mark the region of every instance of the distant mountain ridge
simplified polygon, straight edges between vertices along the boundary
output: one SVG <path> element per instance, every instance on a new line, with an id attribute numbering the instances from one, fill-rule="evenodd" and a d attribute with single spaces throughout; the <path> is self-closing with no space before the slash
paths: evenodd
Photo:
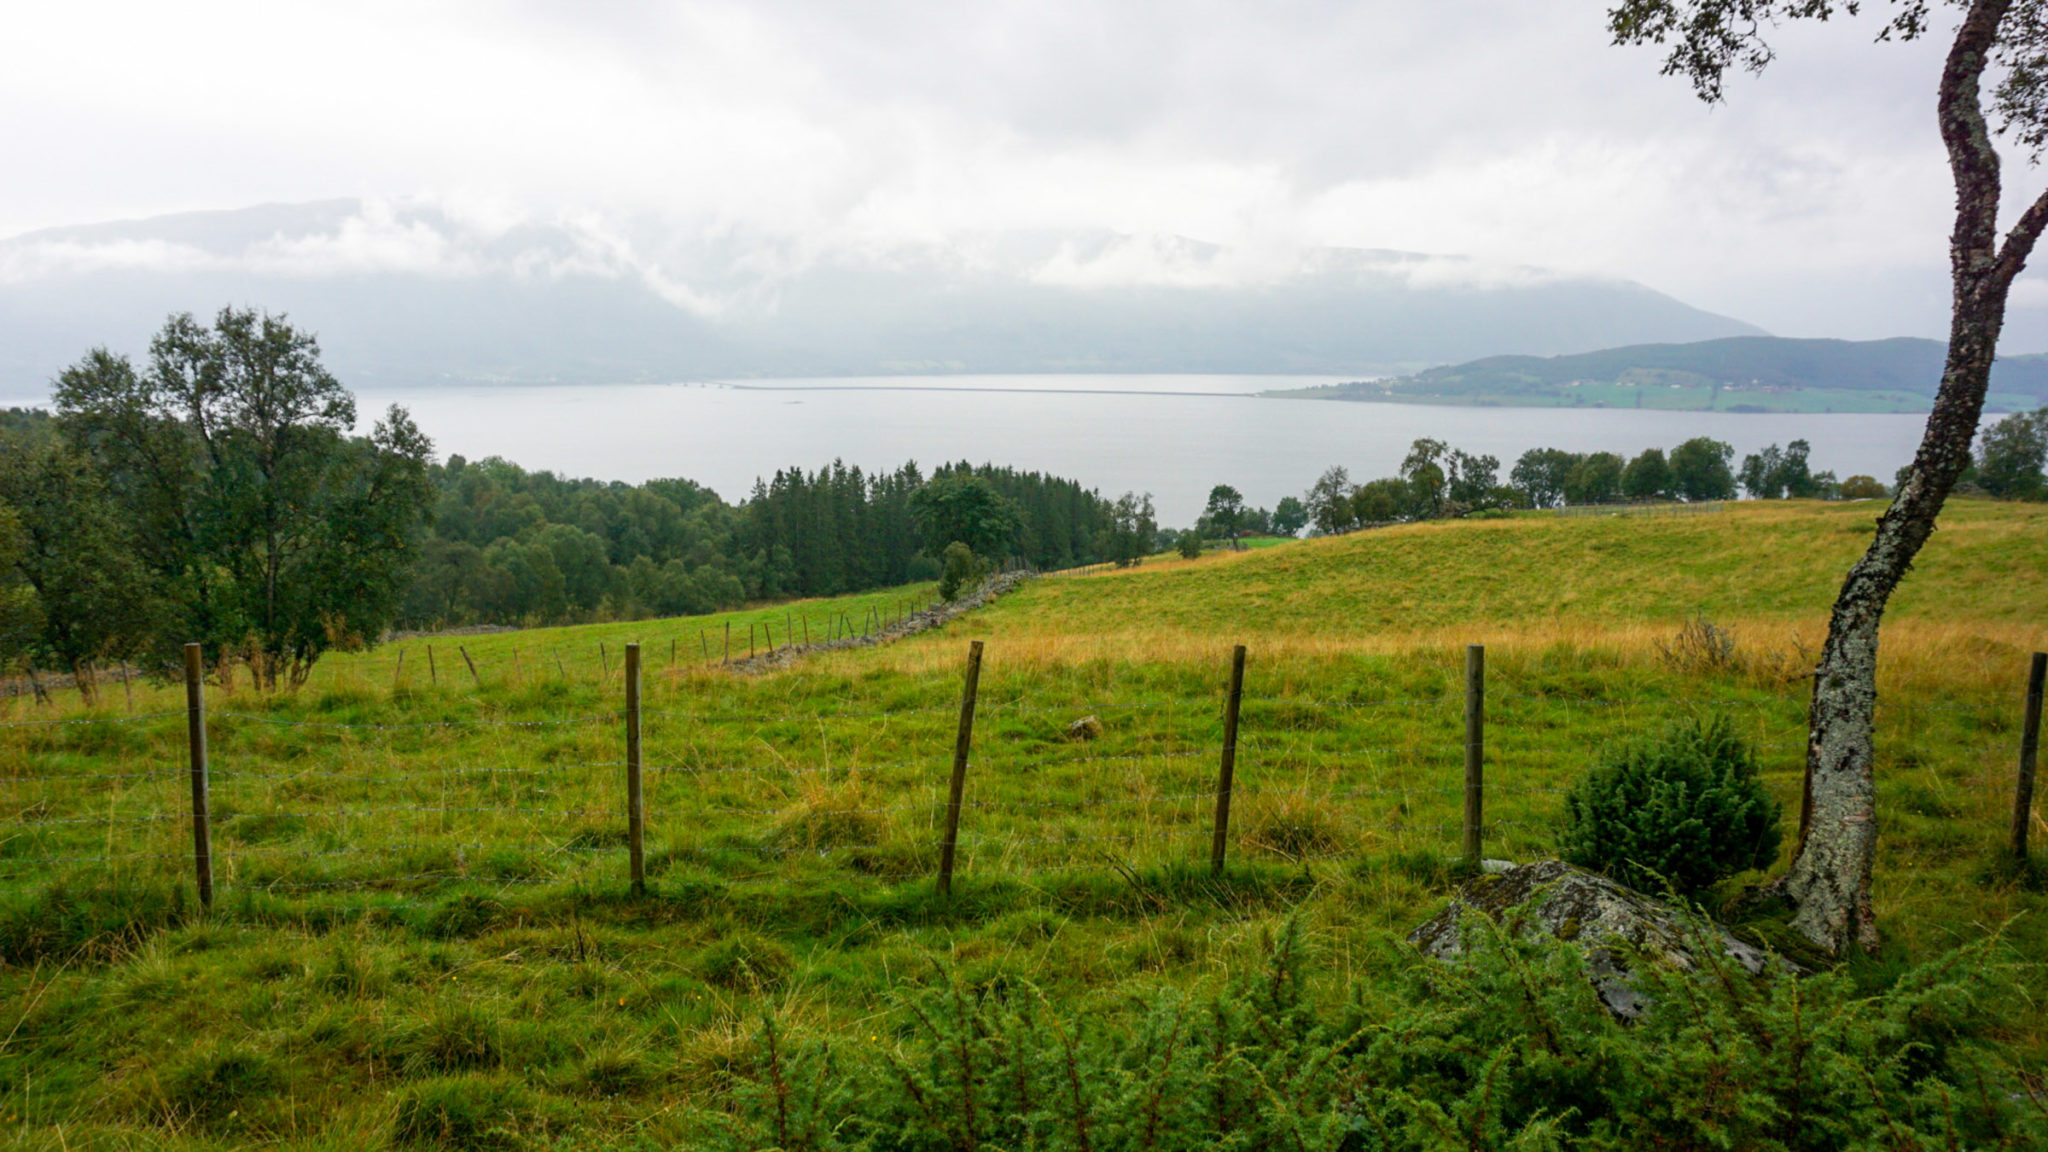
<path id="1" fill-rule="evenodd" d="M 1363 374 L 1506 352 L 1563 353 L 1649 340 L 1688 341 L 1759 331 L 1629 282 L 1569 277 L 1454 258 L 1362 249 L 1322 249 L 1267 258 L 1180 238 L 1085 231 L 982 234 L 940 243 L 811 247 L 787 238 L 680 231 L 647 221 L 497 219 L 426 203 L 339 200 L 53 229 L 0 241 L 0 389 L 33 390 L 96 344 L 136 354 L 169 312 L 208 314 L 229 303 L 269 307 L 319 334 L 330 365 L 347 380 L 399 385 L 441 381 L 574 382 L 913 373 L 1137 372 Z"/>
<path id="2" fill-rule="evenodd" d="M 1598 406 L 1730 411 L 1926 411 L 1938 387 L 1947 349 L 1940 341 L 1912 338 L 1859 341 L 1745 336 L 1675 344 L 1645 344 L 1550 357 L 1505 355 L 1429 369 L 1404 376 L 1290 393 L 1314 398 L 1522 406 Z M 1994 366 L 1987 406 L 1994 411 L 2014 411 L 2048 403 L 2048 355 L 2002 356 Z"/>

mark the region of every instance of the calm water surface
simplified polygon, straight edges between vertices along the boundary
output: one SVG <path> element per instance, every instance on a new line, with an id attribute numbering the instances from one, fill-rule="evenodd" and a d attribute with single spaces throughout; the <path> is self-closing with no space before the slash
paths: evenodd
<path id="1" fill-rule="evenodd" d="M 1909 460 L 1925 422 L 1921 415 L 1678 413 L 1634 410 L 1494 409 L 1270 399 L 1253 392 L 1331 382 L 1334 378 L 1292 376 L 1058 375 L 842 378 L 658 385 L 442 386 L 360 392 L 359 409 L 366 417 L 393 402 L 407 405 L 443 455 L 502 456 L 530 468 L 633 482 L 678 475 L 709 485 L 730 501 L 745 497 L 756 479 L 796 465 L 810 470 L 837 458 L 866 469 L 891 469 L 912 458 L 926 468 L 947 460 L 989 461 L 1073 477 L 1112 496 L 1127 490 L 1153 493 L 1163 525 L 1191 524 L 1213 484 L 1234 484 L 1255 506 L 1302 493 L 1327 466 L 1344 465 L 1358 481 L 1394 473 L 1411 440 L 1428 435 L 1501 460 L 1503 477 L 1515 458 L 1534 446 L 1630 454 L 1702 434 L 1728 441 L 1741 453 L 1803 437 L 1812 443 L 1815 467 L 1885 479 Z"/>
<path id="2" fill-rule="evenodd" d="M 365 416 L 394 401 L 408 406 L 443 454 L 500 455 L 528 467 L 634 482 L 677 475 L 707 484 L 729 500 L 744 498 L 757 478 L 787 467 L 815 468 L 837 458 L 866 469 L 891 469 L 912 458 L 927 468 L 946 460 L 990 461 L 1076 478 L 1111 495 L 1128 490 L 1153 493 L 1163 525 L 1192 523 L 1213 484 L 1232 483 L 1256 506 L 1301 493 L 1330 465 L 1344 465 L 1356 481 L 1394 473 L 1412 440 L 1426 435 L 1502 459 L 1502 474 L 1523 451 L 1536 447 L 1632 453 L 1703 434 L 1727 441 L 1741 454 L 1803 437 L 1813 443 L 1815 467 L 1885 479 L 1909 460 L 1925 422 L 1920 415 L 1679 413 L 1634 410 L 1494 409 L 1271 399 L 1251 393 L 1331 381 L 1300 376 L 1047 376 L 846 378 L 705 384 L 420 389 L 360 395 Z"/>

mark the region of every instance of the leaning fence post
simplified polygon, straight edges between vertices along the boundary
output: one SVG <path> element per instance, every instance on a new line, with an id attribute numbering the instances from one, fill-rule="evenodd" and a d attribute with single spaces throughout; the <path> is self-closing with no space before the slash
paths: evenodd
<path id="1" fill-rule="evenodd" d="M 949 788 L 949 795 L 938 882 L 938 894 L 943 897 L 950 897 L 956 850 L 958 827 L 969 755 L 983 646 L 983 641 L 971 641 L 965 677 L 960 716 Z"/>
<path id="2" fill-rule="evenodd" d="M 1465 798 L 1463 828 L 1463 852 L 1467 864 L 1476 870 L 1481 863 L 1483 808 L 1484 719 L 1484 645 L 1469 645 L 1467 649 L 1465 719 Z"/>
<path id="3" fill-rule="evenodd" d="M 1246 650 L 1245 645 L 1236 645 L 1233 652 L 1232 669 L 1224 720 L 1224 732 L 1215 811 L 1212 847 L 1212 871 L 1221 876 L 1225 865 L 1229 818 L 1232 797 L 1237 738 Z"/>
<path id="4" fill-rule="evenodd" d="M 635 895 L 644 894 L 644 828 L 641 721 L 641 677 L 640 644 L 630 641 L 624 649 L 625 707 L 625 754 L 628 818 L 628 842 L 631 888 Z"/>
<path id="5" fill-rule="evenodd" d="M 438 686 L 438 678 L 433 646 L 430 644 L 427 645 L 427 653 L 430 671 L 430 685 Z"/>
<path id="6" fill-rule="evenodd" d="M 212 897 L 207 734 L 205 720 L 201 647 L 198 643 L 186 643 L 183 650 L 187 700 L 194 854 L 195 867 L 200 903 L 210 908 Z"/>
<path id="7" fill-rule="evenodd" d="M 482 686 L 480 676 L 473 660 L 466 651 L 466 647 L 458 645 L 458 651 L 462 656 L 471 673 L 475 686 L 480 690 Z"/>
<path id="8" fill-rule="evenodd" d="M 2011 830 L 2011 846 L 2014 857 L 2023 865 L 2028 859 L 2028 838 L 2039 744 L 2044 691 L 2044 680 L 2048 680 L 2048 653 L 2037 652 L 2032 655 L 2026 700 Z"/>

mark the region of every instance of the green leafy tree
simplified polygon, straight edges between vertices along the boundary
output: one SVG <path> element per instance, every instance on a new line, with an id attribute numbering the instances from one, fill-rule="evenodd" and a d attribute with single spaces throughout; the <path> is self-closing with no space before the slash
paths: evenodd
<path id="1" fill-rule="evenodd" d="M 1179 534 L 1175 547 L 1179 555 L 1184 559 L 1191 560 L 1199 558 L 1203 550 L 1203 539 L 1199 529 L 1189 529 Z"/>
<path id="2" fill-rule="evenodd" d="M 0 670 L 12 670 L 28 656 L 40 628 L 41 612 L 33 588 L 19 573 L 19 563 L 26 550 L 26 542 L 16 511 L 0 501 Z"/>
<path id="3" fill-rule="evenodd" d="M 1811 799 L 1807 835 L 1775 891 L 1794 907 L 1793 928 L 1832 953 L 1878 943 L 1870 887 L 1877 832 L 1874 733 L 1879 626 L 1890 597 L 1930 537 L 1947 497 L 1968 468 L 2012 285 L 2048 224 L 2048 192 L 2037 193 L 2004 230 L 2000 225 L 2005 160 L 1994 143 L 1991 118 L 2026 160 L 2038 161 L 2048 140 L 2048 8 L 2035 0 L 1957 0 L 1953 38 L 1937 83 L 1936 116 L 1955 193 L 1950 243 L 1951 319 L 1944 373 L 1918 450 L 1861 558 L 1850 567 L 1833 606 L 1810 703 L 1806 795 Z M 1718 103 L 1730 67 L 1759 71 L 1773 58 L 1767 35 L 1787 21 L 1857 14 L 1863 5 L 1822 0 L 1624 0 L 1609 7 L 1609 30 L 1617 43 L 1667 45 L 1664 72 L 1687 77 L 1702 100 Z M 1881 27 L 1879 39 L 1916 40 L 1933 29 L 1928 0 L 1894 0 Z M 1988 104 L 1984 90 L 1987 69 L 1993 78 Z"/>
<path id="4" fill-rule="evenodd" d="M 1752 500 L 1782 499 L 1785 495 L 1782 477 L 1782 452 L 1775 444 L 1744 457 L 1738 476 L 1743 489 Z"/>
<path id="5" fill-rule="evenodd" d="M 1733 448 L 1728 444 L 1705 437 L 1696 437 L 1681 444 L 1671 452 L 1670 459 L 1672 486 L 1678 496 L 1690 502 L 1733 499 L 1736 494 L 1736 479 L 1731 467 Z"/>
<path id="6" fill-rule="evenodd" d="M 1449 465 L 1445 493 L 1447 501 L 1461 511 L 1472 511 L 1498 506 L 1511 501 L 1501 499 L 1498 479 L 1499 459 L 1489 454 L 1472 455 L 1455 449 L 1448 454 Z"/>
<path id="7" fill-rule="evenodd" d="M 930 549 L 941 554 L 950 543 L 963 543 L 975 557 L 999 558 L 1008 555 L 1024 524 L 1016 503 L 1000 494 L 988 480 L 972 474 L 956 474 L 928 481 L 911 496 L 910 505 Z"/>
<path id="8" fill-rule="evenodd" d="M 1235 488 L 1228 485 L 1216 485 L 1209 494 L 1204 515 L 1213 533 L 1229 541 L 1234 550 L 1242 550 L 1242 543 L 1239 537 L 1245 511 L 1243 497 Z"/>
<path id="9" fill-rule="evenodd" d="M 1405 513 L 1413 519 L 1430 519 L 1442 514 L 1449 495 L 1450 476 L 1445 467 L 1446 458 L 1450 450 L 1443 441 L 1427 438 L 1414 440 L 1400 468 L 1400 475 L 1410 488 Z"/>
<path id="10" fill-rule="evenodd" d="M 1992 496 L 2009 499 L 2035 500 L 2048 499 L 2048 476 L 2044 476 L 2044 466 L 2048 466 L 2048 406 L 2031 413 L 2015 413 L 1985 428 L 1981 434 L 1976 470 L 1976 483 Z"/>
<path id="11" fill-rule="evenodd" d="M 1668 498 L 1672 493 L 1672 480 L 1671 471 L 1665 454 L 1661 449 L 1651 448 L 1644 451 L 1631 460 L 1624 470 L 1621 483 L 1622 494 L 1630 500 L 1651 500 Z"/>
<path id="12" fill-rule="evenodd" d="M 1622 457 L 1614 453 L 1601 451 L 1588 454 L 1578 459 L 1568 473 L 1564 485 L 1565 500 L 1575 505 L 1597 505 L 1615 502 L 1621 496 L 1626 465 Z"/>
<path id="13" fill-rule="evenodd" d="M 1296 537 L 1309 521 L 1308 511 L 1301 499 L 1293 496 L 1285 496 L 1278 501 L 1273 510 L 1271 523 L 1273 531 L 1278 535 L 1288 537 Z"/>
<path id="14" fill-rule="evenodd" d="M 167 663 L 179 639 L 197 639 L 215 656 L 243 654 L 264 686 L 301 683 L 324 650 L 373 641 L 399 609 L 420 529 L 435 497 L 428 474 L 432 446 L 402 408 L 393 407 L 367 438 L 351 435 L 356 409 L 351 395 L 320 365 L 316 339 L 272 315 L 228 308 L 207 328 L 185 313 L 171 318 L 152 342 L 147 374 L 100 348 L 60 376 L 56 392 L 58 422 L 67 439 L 91 459 L 136 536 L 137 552 L 168 606 L 169 625 L 160 635 L 159 657 Z"/>
<path id="15" fill-rule="evenodd" d="M 950 601 L 967 588 L 981 580 L 988 570 L 987 562 L 973 553 L 964 542 L 956 540 L 946 546 L 941 557 L 943 566 L 938 589 L 941 598 Z"/>
<path id="16" fill-rule="evenodd" d="M 1384 524 L 1401 518 L 1407 511 L 1411 494 L 1408 483 L 1398 478 L 1386 477 L 1371 481 L 1355 489 L 1351 503 L 1353 521 L 1359 525 Z"/>
<path id="17" fill-rule="evenodd" d="M 1539 509 L 1554 508 L 1566 502 L 1568 481 L 1571 472 L 1581 459 L 1580 455 L 1554 448 L 1541 448 L 1525 451 L 1510 471 L 1510 483 L 1523 494 L 1528 506 Z"/>
<path id="18" fill-rule="evenodd" d="M 1811 472 L 1809 462 L 1810 444 L 1802 439 L 1792 441 L 1784 450 L 1773 444 L 1759 452 L 1745 456 L 1738 477 L 1743 488 L 1752 499 L 1808 499 L 1824 497 L 1829 485 Z"/>
<path id="19" fill-rule="evenodd" d="M 1846 500 L 1875 499 L 1887 498 L 1891 492 L 1883 483 L 1868 475 L 1858 474 L 1849 477 L 1842 481 L 1838 493 L 1839 498 Z"/>
<path id="20" fill-rule="evenodd" d="M 1319 535 L 1333 535 L 1352 530 L 1358 522 L 1352 506 L 1354 489 L 1346 469 L 1340 466 L 1332 466 L 1323 473 L 1306 493 L 1303 502 L 1311 523 Z"/>
<path id="21" fill-rule="evenodd" d="M 81 695 L 89 702 L 96 698 L 95 671 L 106 663 L 123 663 L 144 652 L 160 625 L 148 575 L 136 558 L 131 532 L 88 463 L 54 437 L 41 437 L 24 444 L 0 435 L 0 500 L 13 507 L 19 547 L 12 569 L 34 596 L 37 626 L 30 654 L 69 670 Z"/>
<path id="22" fill-rule="evenodd" d="M 1149 493 L 1141 495 L 1127 491 L 1115 502 L 1104 553 L 1117 567 L 1129 567 L 1137 564 L 1150 552 L 1158 533 L 1152 498 Z"/>

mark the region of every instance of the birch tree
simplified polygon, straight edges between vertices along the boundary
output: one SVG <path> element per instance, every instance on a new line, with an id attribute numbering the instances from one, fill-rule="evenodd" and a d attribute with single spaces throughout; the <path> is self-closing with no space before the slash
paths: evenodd
<path id="1" fill-rule="evenodd" d="M 1957 19 L 1935 97 L 1935 112 L 1955 190 L 1955 215 L 1950 242 L 1951 326 L 1943 375 L 1919 448 L 1864 555 L 1849 569 L 1834 604 L 1814 681 L 1807 755 L 1808 823 L 1790 869 L 1774 886 L 1793 908 L 1792 927 L 1831 954 L 1877 944 L 1870 887 L 1877 834 L 1873 758 L 1879 627 L 1887 602 L 1936 527 L 1937 515 L 1970 458 L 2011 287 L 2048 222 L 2048 192 L 2031 202 L 2000 236 L 2001 156 L 1994 134 L 2028 160 L 2038 160 L 2048 137 L 2048 0 L 1950 0 Z M 1728 70 L 1762 71 L 1773 59 L 1766 31 L 1782 22 L 1858 15 L 1868 5 L 1853 0 L 1626 0 L 1607 9 L 1615 44 L 1666 46 L 1663 73 L 1687 78 L 1703 101 L 1719 102 Z M 1932 0 L 1891 0 L 1876 39 L 1914 40 L 1937 32 Z"/>

